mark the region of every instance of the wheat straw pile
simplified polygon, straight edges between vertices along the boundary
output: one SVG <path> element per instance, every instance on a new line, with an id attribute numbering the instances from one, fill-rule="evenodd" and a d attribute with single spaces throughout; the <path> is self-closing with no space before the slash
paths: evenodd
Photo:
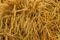
<path id="1" fill-rule="evenodd" d="M 60 40 L 60 0 L 0 0 L 0 40 Z"/>

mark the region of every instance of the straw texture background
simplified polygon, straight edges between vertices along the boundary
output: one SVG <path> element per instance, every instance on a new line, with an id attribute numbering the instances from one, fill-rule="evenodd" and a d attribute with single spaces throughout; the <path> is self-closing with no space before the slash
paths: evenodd
<path id="1" fill-rule="evenodd" d="M 0 40 L 60 40 L 60 0 L 0 0 Z"/>

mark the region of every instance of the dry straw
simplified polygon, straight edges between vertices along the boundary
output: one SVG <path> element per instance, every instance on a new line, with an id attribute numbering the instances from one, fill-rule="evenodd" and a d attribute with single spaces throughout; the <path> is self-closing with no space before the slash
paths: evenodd
<path id="1" fill-rule="evenodd" d="M 0 40 L 60 40 L 60 0 L 0 0 Z"/>

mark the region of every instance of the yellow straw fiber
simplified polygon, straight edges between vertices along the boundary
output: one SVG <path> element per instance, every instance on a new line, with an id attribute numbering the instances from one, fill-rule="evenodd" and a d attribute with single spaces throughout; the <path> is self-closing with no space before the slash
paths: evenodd
<path id="1" fill-rule="evenodd" d="M 60 0 L 0 0 L 0 40 L 60 40 Z"/>

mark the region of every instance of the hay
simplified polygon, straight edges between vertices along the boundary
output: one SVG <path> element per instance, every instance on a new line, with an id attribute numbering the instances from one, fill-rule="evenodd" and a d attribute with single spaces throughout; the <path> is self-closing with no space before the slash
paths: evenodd
<path id="1" fill-rule="evenodd" d="M 0 0 L 0 40 L 60 40 L 60 0 Z"/>

